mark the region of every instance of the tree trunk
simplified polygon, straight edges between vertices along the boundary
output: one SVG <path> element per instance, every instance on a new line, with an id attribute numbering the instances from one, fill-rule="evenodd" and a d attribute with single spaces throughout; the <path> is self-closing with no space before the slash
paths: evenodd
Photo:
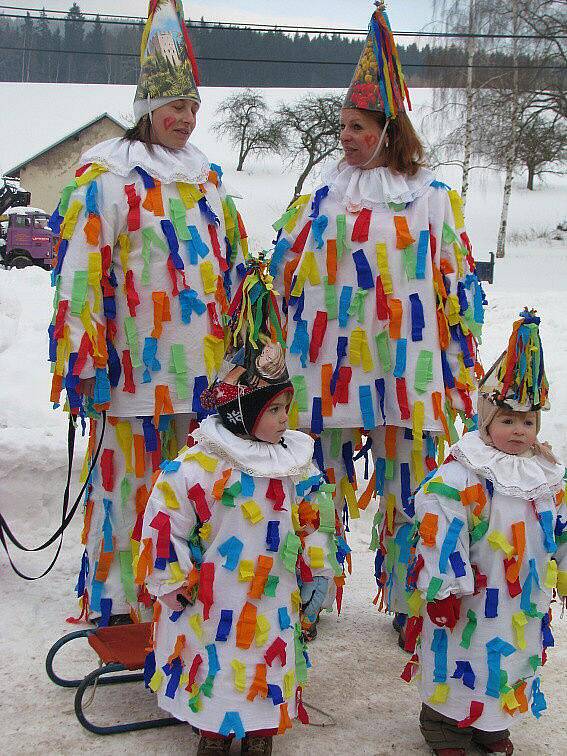
<path id="1" fill-rule="evenodd" d="M 471 36 L 467 39 L 467 78 L 466 101 L 466 114 L 465 137 L 462 176 L 462 183 L 461 194 L 464 212 L 466 204 L 468 190 L 472 148 L 473 122 L 474 93 L 473 86 L 473 75 L 474 71 L 473 66 L 476 44 L 473 35 L 476 15 L 475 8 L 475 0 L 469 0 L 469 17 L 468 32 Z"/>
<path id="2" fill-rule="evenodd" d="M 304 181 L 308 176 L 315 164 L 310 159 L 306 166 L 300 175 L 296 184 L 294 191 L 293 202 L 301 195 Z"/>
<path id="3" fill-rule="evenodd" d="M 528 174 L 527 189 L 533 191 L 534 189 L 534 185 L 535 171 L 534 166 L 530 165 L 528 165 Z"/>
<path id="4" fill-rule="evenodd" d="M 516 142 L 518 118 L 519 79 L 518 74 L 518 48 L 519 16 L 518 0 L 512 0 L 513 32 L 513 45 L 512 49 L 513 55 L 513 83 L 511 97 L 511 115 L 510 126 L 511 138 L 506 161 L 506 174 L 504 186 L 502 207 L 500 225 L 497 244 L 496 257 L 502 259 L 505 255 L 507 224 L 509 206 L 516 155 Z"/>

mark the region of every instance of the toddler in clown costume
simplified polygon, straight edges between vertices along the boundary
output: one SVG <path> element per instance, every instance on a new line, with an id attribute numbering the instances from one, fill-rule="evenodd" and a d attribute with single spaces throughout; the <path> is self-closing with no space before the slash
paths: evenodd
<path id="1" fill-rule="evenodd" d="M 143 550 L 137 565 L 137 578 L 146 579 L 147 588 L 158 600 L 155 605 L 153 648 L 146 661 L 146 684 L 157 693 L 160 706 L 201 732 L 198 754 L 229 753 L 232 738 L 242 739 L 242 753 L 272 753 L 272 736 L 291 727 L 293 718 L 309 721 L 301 698 L 309 664 L 300 623 L 315 621 L 333 575 L 343 572 L 336 559 L 335 516 L 332 488 L 312 463 L 313 439 L 301 432 L 287 430 L 287 414 L 294 390 L 287 373 L 275 297 L 264 261 L 252 261 L 231 305 L 229 329 L 234 351 L 225 376 L 220 376 L 201 398 L 205 406 L 218 409 L 218 414 L 207 417 L 193 436 L 196 445 L 184 449 L 174 462 L 164 463 L 145 510 L 142 536 Z"/>
<path id="2" fill-rule="evenodd" d="M 556 461 L 549 446 L 537 441 L 541 410 L 550 407 L 536 313 L 525 311 L 514 325 L 508 348 L 489 373 L 479 392 L 478 431 L 470 432 L 452 447 L 443 465 L 423 485 L 415 499 L 419 536 L 412 578 L 418 588 L 410 601 L 415 612 L 408 620 L 406 649 L 411 651 L 420 632 L 418 650 L 402 676 L 408 679 L 419 671 L 422 706 L 420 721 L 422 735 L 439 756 L 459 756 L 473 745 L 488 753 L 513 753 L 508 726 L 530 711 L 538 718 L 547 705 L 540 684 L 540 671 L 552 642 L 550 605 L 554 594 L 567 595 L 567 510 L 564 498 L 564 467 Z"/>

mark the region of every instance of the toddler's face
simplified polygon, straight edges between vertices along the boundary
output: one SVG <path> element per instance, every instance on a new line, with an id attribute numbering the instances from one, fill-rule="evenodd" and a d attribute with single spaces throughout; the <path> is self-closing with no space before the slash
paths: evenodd
<path id="1" fill-rule="evenodd" d="M 292 397 L 292 392 L 286 391 L 271 402 L 261 415 L 254 429 L 254 436 L 262 441 L 275 444 L 279 443 L 288 425 L 288 412 Z"/>
<path id="2" fill-rule="evenodd" d="M 537 435 L 536 412 L 517 412 L 509 410 L 500 409 L 488 428 L 488 432 L 495 447 L 499 450 L 508 454 L 515 455 L 523 454 L 535 443 Z"/>

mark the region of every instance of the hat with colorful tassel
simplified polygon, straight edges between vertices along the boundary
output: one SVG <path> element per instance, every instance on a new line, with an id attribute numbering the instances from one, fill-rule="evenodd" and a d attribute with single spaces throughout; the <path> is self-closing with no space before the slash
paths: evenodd
<path id="1" fill-rule="evenodd" d="M 549 409 L 549 386 L 545 373 L 543 348 L 539 332 L 540 319 L 534 311 L 526 308 L 514 324 L 507 348 L 486 374 L 479 387 L 479 395 L 496 406 L 503 406 L 515 411 L 525 412 Z"/>
<path id="2" fill-rule="evenodd" d="M 182 0 L 150 0 L 147 21 L 142 35 L 140 55 L 141 71 L 134 101 L 134 113 L 136 120 L 169 102 L 179 99 L 189 99 L 201 103 L 198 90 L 199 80 L 198 69 L 184 19 Z"/>
<path id="3" fill-rule="evenodd" d="M 255 256 L 252 252 L 247 261 L 246 273 L 231 302 L 228 312 L 227 345 L 223 367 L 213 384 L 201 395 L 201 404 L 206 409 L 217 409 L 225 427 L 235 434 L 253 436 L 260 419 L 271 402 L 286 391 L 293 395 L 293 385 L 290 380 L 285 361 L 285 346 L 276 294 L 273 288 L 273 279 L 269 272 L 270 254 L 264 253 Z"/>
<path id="4" fill-rule="evenodd" d="M 343 108 L 354 108 L 384 113 L 387 119 L 395 119 L 400 111 L 405 112 L 404 100 L 408 102 L 408 109 L 411 110 L 411 104 L 395 41 L 383 2 L 375 2 L 376 8 L 370 20 L 368 34 L 363 51 L 356 68 L 354 76 L 343 103 Z"/>

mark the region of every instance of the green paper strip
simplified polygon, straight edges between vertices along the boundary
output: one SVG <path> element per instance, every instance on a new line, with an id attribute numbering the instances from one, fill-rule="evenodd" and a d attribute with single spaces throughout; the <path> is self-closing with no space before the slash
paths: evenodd
<path id="1" fill-rule="evenodd" d="M 279 581 L 279 577 L 276 575 L 269 575 L 266 582 L 264 590 L 264 595 L 271 597 L 275 597 L 276 591 Z"/>
<path id="2" fill-rule="evenodd" d="M 138 334 L 135 319 L 128 315 L 124 320 L 124 330 L 126 335 L 126 339 L 129 347 L 131 360 L 133 368 L 140 368 L 142 365 L 139 354 Z"/>
<path id="3" fill-rule="evenodd" d="M 414 387 L 418 393 L 424 393 L 428 391 L 428 386 L 433 379 L 433 353 L 428 350 L 421 350 L 418 357 L 415 372 Z"/>
<path id="4" fill-rule="evenodd" d="M 482 519 L 470 532 L 471 542 L 475 543 L 483 538 L 488 530 L 489 525 L 489 521 Z"/>
<path id="5" fill-rule="evenodd" d="M 279 555 L 286 569 L 291 573 L 295 573 L 297 559 L 301 545 L 300 537 L 290 531 L 287 534 L 281 546 L 280 545 Z"/>
<path id="6" fill-rule="evenodd" d="M 335 509 L 332 497 L 329 493 L 318 491 L 315 497 L 315 501 L 318 507 L 319 513 L 319 526 L 318 530 L 323 533 L 334 534 L 335 530 Z"/>
<path id="7" fill-rule="evenodd" d="M 333 459 L 337 459 L 340 457 L 342 449 L 342 428 L 334 428 L 330 430 L 331 437 L 330 450 L 330 455 Z M 326 433 L 330 431 L 324 431 Z"/>
<path id="8" fill-rule="evenodd" d="M 128 504 L 132 491 L 132 486 L 129 478 L 126 476 L 122 479 L 120 489 L 121 503 L 123 511 L 126 512 L 126 508 Z"/>
<path id="9" fill-rule="evenodd" d="M 324 277 L 324 291 L 325 305 L 327 312 L 328 320 L 334 320 L 338 318 L 338 300 L 336 286 L 328 283 L 328 277 Z"/>
<path id="10" fill-rule="evenodd" d="M 410 245 L 402 250 L 402 258 L 405 272 L 408 280 L 416 279 L 417 253 L 415 245 Z"/>
<path id="11" fill-rule="evenodd" d="M 433 601 L 442 586 L 443 582 L 440 578 L 432 577 L 429 584 L 427 591 L 426 597 L 426 601 L 429 602 Z"/>
<path id="12" fill-rule="evenodd" d="M 384 373 L 389 373 L 392 369 L 392 360 L 389 335 L 387 331 L 382 331 L 375 336 L 375 339 L 378 356 Z"/>
<path id="13" fill-rule="evenodd" d="M 339 261 L 342 259 L 343 253 L 349 250 L 346 244 L 346 215 L 338 215 L 336 218 L 337 236 L 336 240 L 337 252 L 337 256 Z"/>
<path id="14" fill-rule="evenodd" d="M 302 375 L 297 376 L 292 376 L 291 381 L 294 387 L 294 398 L 297 404 L 298 410 L 301 412 L 307 411 L 308 407 L 308 400 L 306 378 Z"/>
<path id="15" fill-rule="evenodd" d="M 427 484 L 426 493 L 433 493 L 460 502 L 461 499 L 459 490 L 442 482 L 432 481 Z"/>
<path id="16" fill-rule="evenodd" d="M 385 467 L 385 480 L 394 480 L 395 474 L 395 460 L 386 458 Z"/>
<path id="17" fill-rule="evenodd" d="M 277 221 L 272 224 L 272 228 L 277 232 L 278 232 L 298 213 L 299 209 L 298 207 L 292 207 L 286 211 Z"/>
<path id="18" fill-rule="evenodd" d="M 175 231 L 179 241 L 189 241 L 191 237 L 186 220 L 186 209 L 184 204 L 180 198 L 170 198 L 169 201 L 171 219 L 175 229 Z"/>
<path id="19" fill-rule="evenodd" d="M 71 315 L 80 316 L 83 310 L 86 301 L 88 288 L 88 272 L 84 271 L 75 271 L 73 281 L 71 299 Z"/>
<path id="20" fill-rule="evenodd" d="M 445 222 L 443 226 L 442 236 L 442 240 L 444 244 L 451 244 L 455 242 L 460 243 L 460 241 L 454 230 Z"/>
<path id="21" fill-rule="evenodd" d="M 359 324 L 363 324 L 365 320 L 365 302 L 368 294 L 368 290 L 358 289 L 353 298 L 347 313 L 351 316 L 356 316 L 357 321 Z"/>
<path id="22" fill-rule="evenodd" d="M 122 585 L 126 599 L 131 606 L 135 606 L 137 602 L 137 595 L 134 581 L 134 577 L 132 567 L 132 555 L 130 550 L 119 552 L 121 579 Z"/>
<path id="23" fill-rule="evenodd" d="M 463 630 L 461 639 L 460 646 L 469 650 L 471 641 L 473 635 L 476 630 L 478 622 L 475 611 L 469 609 L 467 612 L 467 617 L 468 621 L 466 625 Z"/>
<path id="24" fill-rule="evenodd" d="M 242 486 L 240 481 L 236 481 L 231 487 L 225 488 L 221 499 L 221 503 L 225 506 L 230 508 L 235 507 L 234 499 L 239 496 L 242 490 Z"/>
<path id="25" fill-rule="evenodd" d="M 68 209 L 71 195 L 78 187 L 76 180 L 74 180 L 64 187 L 61 193 L 58 211 L 61 216 L 65 215 Z"/>
<path id="26" fill-rule="evenodd" d="M 295 669 L 296 677 L 296 682 L 300 684 L 305 684 L 307 681 L 307 665 L 304 653 L 305 648 L 305 644 L 302 639 L 301 628 L 297 623 L 294 630 Z"/>

